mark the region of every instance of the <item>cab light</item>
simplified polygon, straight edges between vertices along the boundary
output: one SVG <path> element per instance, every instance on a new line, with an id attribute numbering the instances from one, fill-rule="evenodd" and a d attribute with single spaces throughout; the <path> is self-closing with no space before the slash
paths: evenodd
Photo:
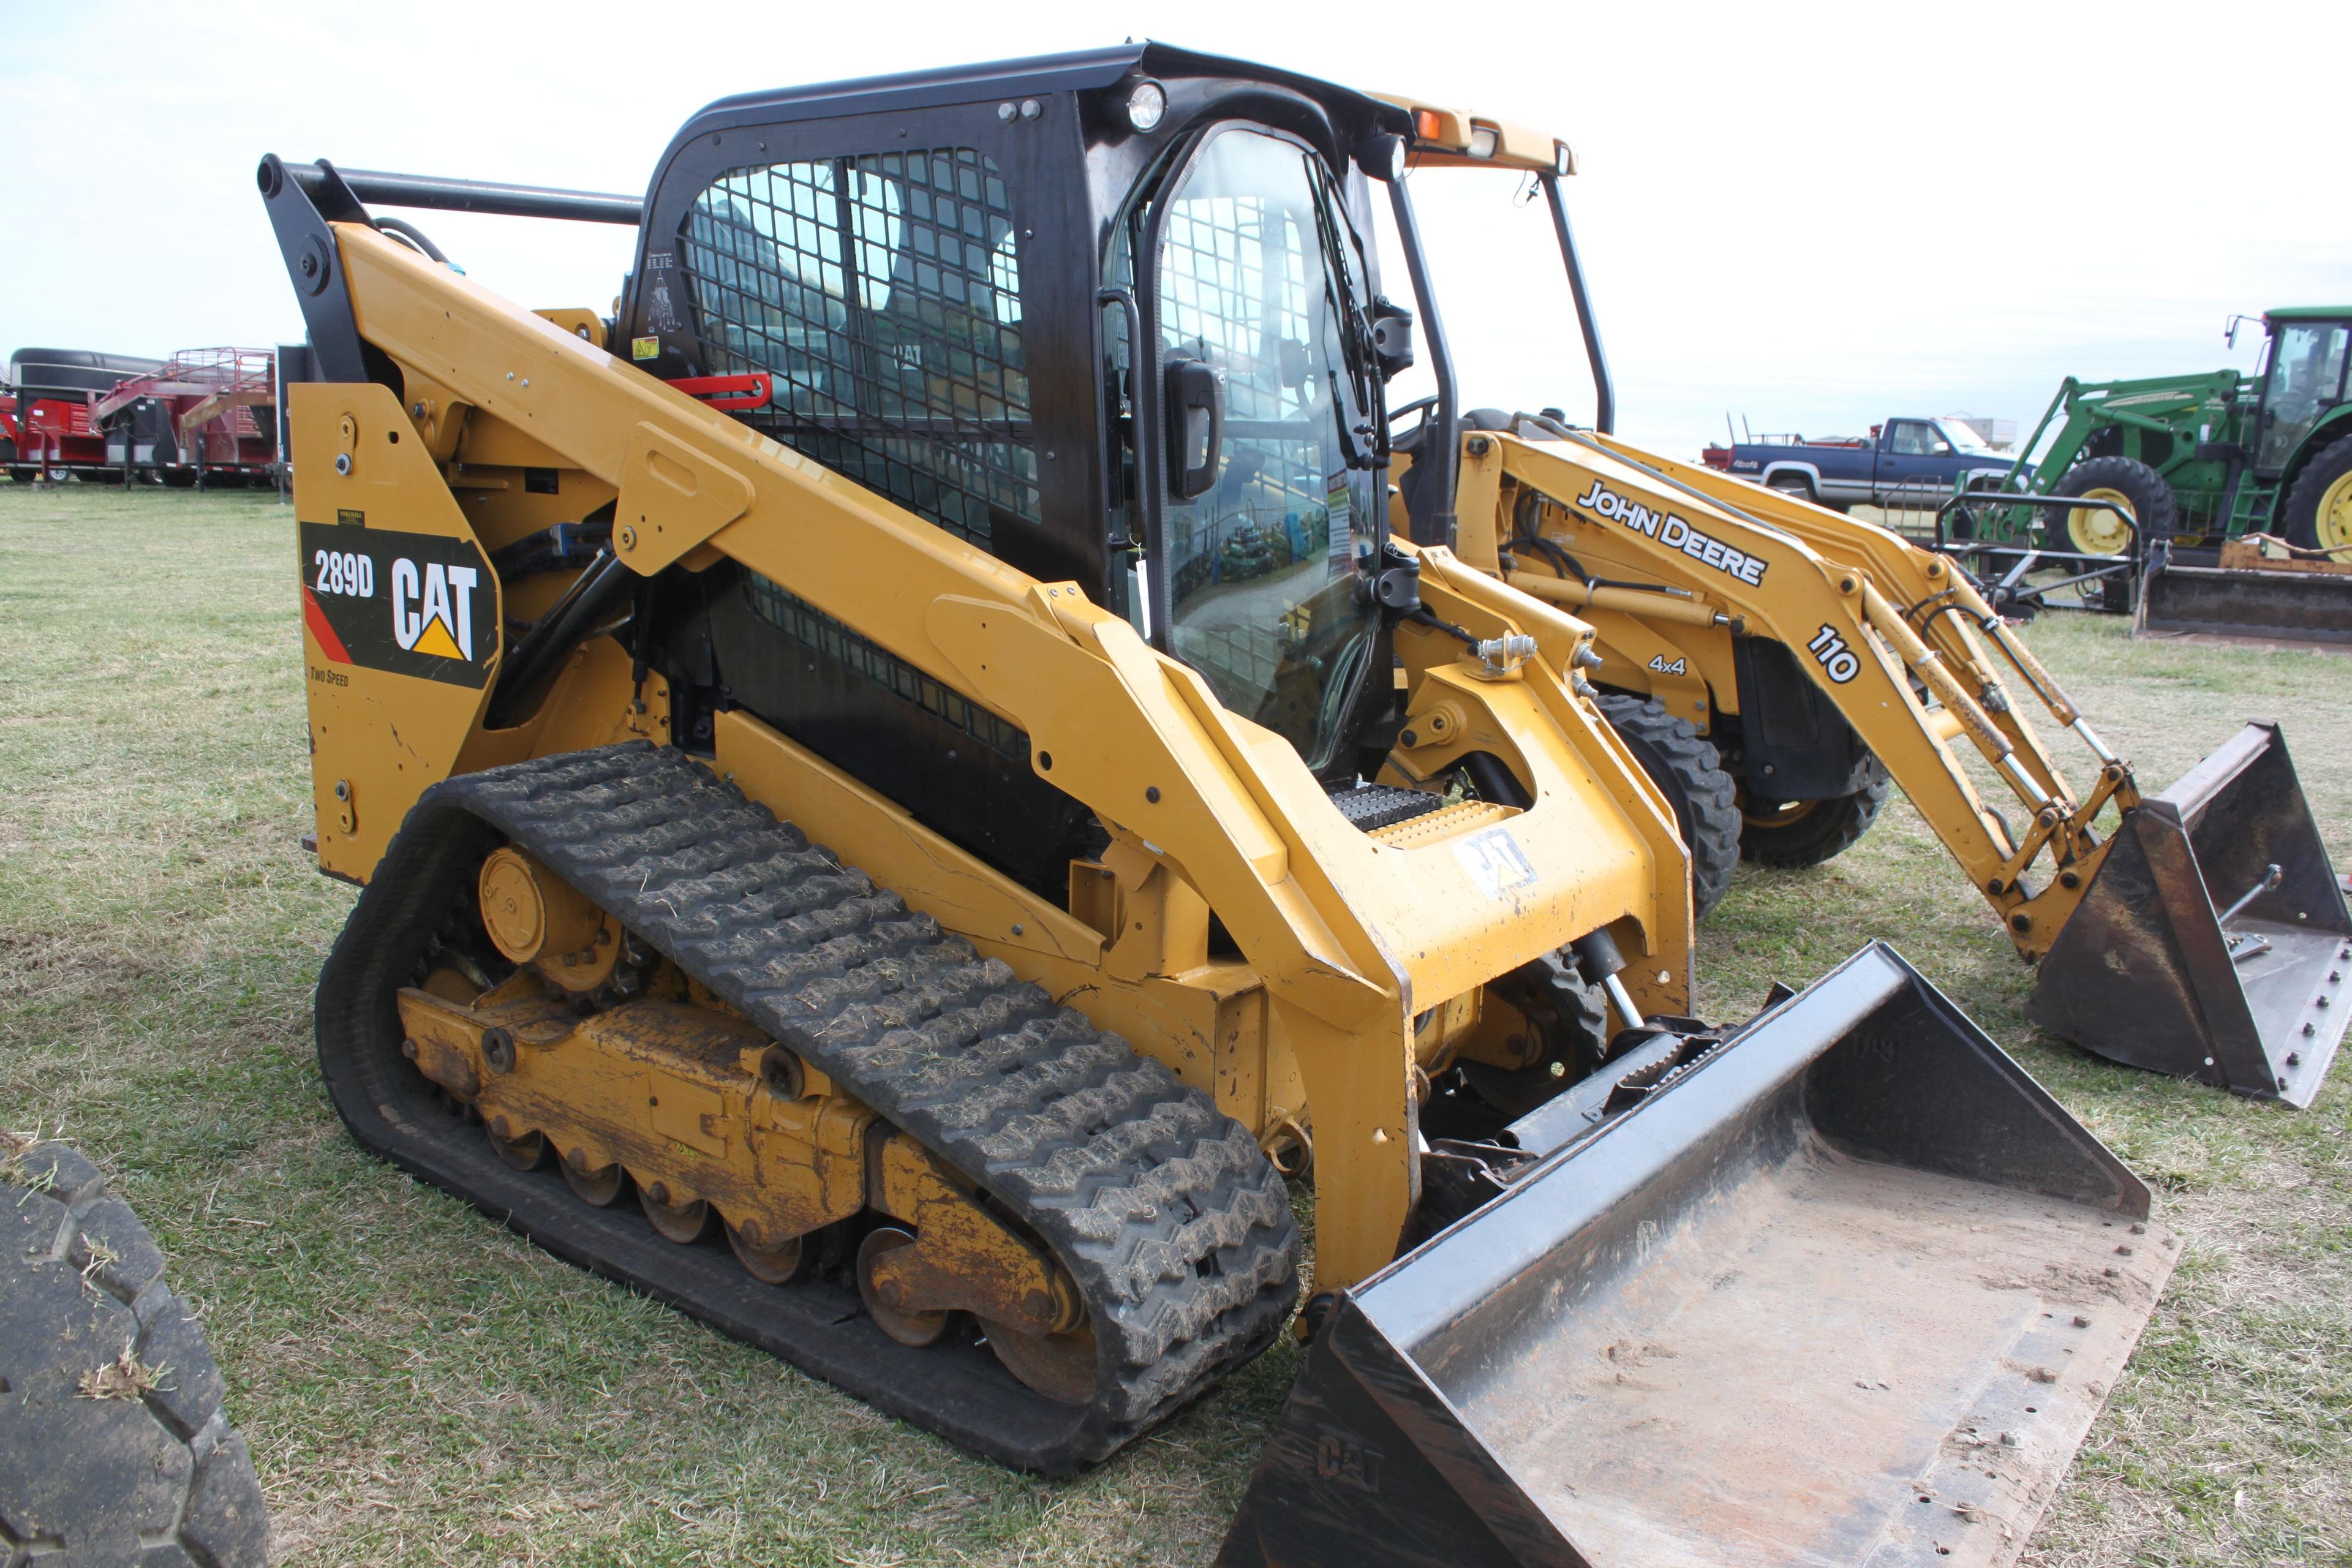
<path id="1" fill-rule="evenodd" d="M 1165 91 L 1158 82 L 1146 79 L 1137 82 L 1130 91 L 1125 106 L 1126 119 L 1137 132 L 1150 132 L 1160 123 L 1166 112 L 1167 101 Z"/>

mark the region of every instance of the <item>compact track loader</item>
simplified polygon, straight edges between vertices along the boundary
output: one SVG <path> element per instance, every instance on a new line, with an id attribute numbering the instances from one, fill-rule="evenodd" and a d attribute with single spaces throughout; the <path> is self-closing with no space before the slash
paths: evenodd
<path id="1" fill-rule="evenodd" d="M 1958 563 L 1885 529 L 1705 467 L 1646 453 L 1612 435 L 1614 397 L 1559 185 L 1572 164 L 1549 140 L 1501 123 L 1395 100 L 1412 117 L 1411 167 L 1519 167 L 1541 188 L 1561 249 L 1600 399 L 1593 427 L 1572 428 L 1559 413 L 1460 412 L 1450 373 L 1401 447 L 1392 530 L 1427 548 L 1435 545 L 1593 626 L 1602 706 L 1674 805 L 1703 907 L 1728 879 L 1735 853 L 1774 865 L 1813 865 L 1850 847 L 1876 817 L 1891 781 L 1900 784 L 1992 908 L 2022 956 L 2041 967 L 2030 1015 L 2052 1033 L 2122 1062 L 2308 1107 L 2347 1027 L 2344 977 L 2352 967 L 2352 916 L 2275 723 L 2252 722 L 2169 789 L 2150 795 Z M 2085 789 L 2069 784 L 2032 721 L 2034 706 L 2081 740 L 2097 766 Z M 1406 731 L 1392 766 L 1410 778 L 1427 729 Z M 2010 803 L 1981 794 L 1972 764 Z"/>
<path id="2" fill-rule="evenodd" d="M 657 1297 L 985 1456 L 1054 1473 L 1104 1458 L 1266 1346 L 1300 1300 L 1293 1181 L 1314 1184 L 1313 1355 L 1223 1552 L 1231 1564 L 1711 1561 L 1761 1550 L 1805 1562 L 2012 1561 L 2148 1314 L 2172 1261 L 2140 1184 L 1895 955 L 1878 945 L 1731 1029 L 1689 1019 L 1690 882 L 1670 809 L 1595 704 L 1591 626 L 1453 556 L 1387 535 L 1384 382 L 1412 351 L 1366 241 L 1379 189 L 1410 236 L 1402 110 L 1309 78 L 1149 46 L 724 100 L 679 132 L 643 201 L 264 161 L 258 177 L 324 380 L 289 388 L 320 868 L 363 887 L 318 986 L 319 1055 L 337 1108 L 362 1142 L 582 1265 Z M 614 313 L 512 307 L 371 203 L 637 224 L 636 263 Z M 1763 1434 L 1836 1428 L 1835 1441 L 1755 1455 Z"/>

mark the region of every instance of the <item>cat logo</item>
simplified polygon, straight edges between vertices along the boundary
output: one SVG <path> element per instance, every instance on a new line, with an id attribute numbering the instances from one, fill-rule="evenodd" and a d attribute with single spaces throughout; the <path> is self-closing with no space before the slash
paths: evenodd
<path id="1" fill-rule="evenodd" d="M 431 562 L 420 568 L 415 562 L 404 557 L 394 560 L 390 574 L 390 605 L 394 639 L 401 648 L 469 662 L 473 659 L 473 597 L 478 574 L 477 568 Z"/>
<path id="2" fill-rule="evenodd" d="M 464 538 L 372 528 L 357 518 L 332 525 L 300 524 L 304 557 L 303 605 L 305 625 L 320 658 L 317 667 L 331 676 L 333 666 L 346 666 L 478 689 L 487 684 L 499 652 L 500 587 L 476 542 Z"/>

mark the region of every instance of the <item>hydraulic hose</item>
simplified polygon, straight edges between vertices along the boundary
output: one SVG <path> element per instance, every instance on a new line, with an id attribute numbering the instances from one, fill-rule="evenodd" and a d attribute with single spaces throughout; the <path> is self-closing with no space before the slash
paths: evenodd
<path id="1" fill-rule="evenodd" d="M 541 688 L 566 657 L 631 590 L 636 575 L 608 552 L 602 551 L 551 608 L 518 639 L 511 654 L 503 663 L 485 716 L 486 729 L 509 728 L 535 700 Z"/>

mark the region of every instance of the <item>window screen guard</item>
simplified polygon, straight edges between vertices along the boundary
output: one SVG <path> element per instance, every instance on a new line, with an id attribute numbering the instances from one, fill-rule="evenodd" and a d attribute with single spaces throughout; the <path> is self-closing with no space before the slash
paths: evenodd
<path id="1" fill-rule="evenodd" d="M 997 165 L 972 149 L 948 148 L 780 163 L 730 171 L 706 188 L 682 222 L 679 248 L 711 373 L 770 372 L 775 388 L 772 406 L 747 415 L 749 424 L 987 550 L 1010 525 L 1041 521 L 1041 500 L 1023 341 L 1017 221 Z"/>

